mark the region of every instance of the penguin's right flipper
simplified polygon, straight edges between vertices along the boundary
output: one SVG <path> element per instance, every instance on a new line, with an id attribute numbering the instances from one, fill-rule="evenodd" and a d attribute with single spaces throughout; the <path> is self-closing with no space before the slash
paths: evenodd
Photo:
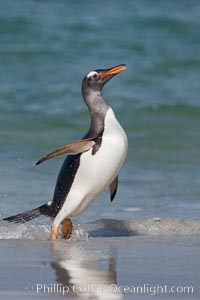
<path id="1" fill-rule="evenodd" d="M 111 202 L 113 201 L 117 192 L 118 184 L 118 175 L 117 175 L 110 185 L 110 198 Z"/>
<path id="2" fill-rule="evenodd" d="M 37 165 L 38 165 L 47 160 L 49 160 L 55 158 L 55 157 L 67 154 L 79 154 L 83 152 L 87 151 L 92 148 L 95 144 L 95 138 L 88 138 L 90 139 L 85 139 L 73 142 L 73 143 L 63 146 L 41 158 L 36 164 Z"/>

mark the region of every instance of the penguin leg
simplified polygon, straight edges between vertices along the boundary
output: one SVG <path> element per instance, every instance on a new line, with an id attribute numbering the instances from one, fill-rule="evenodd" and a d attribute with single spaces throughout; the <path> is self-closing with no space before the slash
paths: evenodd
<path id="1" fill-rule="evenodd" d="M 62 222 L 62 232 L 63 236 L 65 239 L 69 239 L 72 233 L 73 227 L 73 225 L 71 219 L 67 218 L 65 218 Z"/>
<path id="2" fill-rule="evenodd" d="M 58 238 L 59 226 L 58 226 L 54 224 L 52 224 L 51 229 L 51 239 L 53 240 L 57 240 Z"/>

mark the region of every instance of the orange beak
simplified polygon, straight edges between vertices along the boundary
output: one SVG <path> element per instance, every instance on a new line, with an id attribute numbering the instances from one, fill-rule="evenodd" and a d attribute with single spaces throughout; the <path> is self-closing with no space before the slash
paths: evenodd
<path id="1" fill-rule="evenodd" d="M 120 64 L 122 65 L 119 65 L 115 67 L 109 69 L 104 72 L 100 75 L 100 78 L 104 78 L 108 76 L 117 74 L 124 71 L 126 69 L 126 65 L 124 64 Z"/>

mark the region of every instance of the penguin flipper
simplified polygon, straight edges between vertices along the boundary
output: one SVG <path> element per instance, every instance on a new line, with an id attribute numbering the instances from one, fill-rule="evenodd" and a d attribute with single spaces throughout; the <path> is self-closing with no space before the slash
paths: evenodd
<path id="1" fill-rule="evenodd" d="M 67 154 L 78 154 L 87 151 L 93 147 L 95 143 L 95 138 L 88 138 L 90 139 L 85 139 L 77 141 L 74 142 L 61 147 L 54 151 L 41 158 L 41 159 L 35 164 L 38 165 L 47 160 L 49 160 L 58 156 L 64 155 Z"/>
<path id="2" fill-rule="evenodd" d="M 113 201 L 115 196 L 117 192 L 118 182 L 118 175 L 117 175 L 110 185 L 110 197 L 111 203 Z"/>

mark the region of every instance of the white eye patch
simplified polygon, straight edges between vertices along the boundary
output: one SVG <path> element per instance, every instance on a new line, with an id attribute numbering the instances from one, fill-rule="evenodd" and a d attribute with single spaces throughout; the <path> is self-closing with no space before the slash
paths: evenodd
<path id="1" fill-rule="evenodd" d="M 90 71 L 87 75 L 86 77 L 89 78 L 95 75 L 98 75 L 98 73 L 94 71 Z"/>

